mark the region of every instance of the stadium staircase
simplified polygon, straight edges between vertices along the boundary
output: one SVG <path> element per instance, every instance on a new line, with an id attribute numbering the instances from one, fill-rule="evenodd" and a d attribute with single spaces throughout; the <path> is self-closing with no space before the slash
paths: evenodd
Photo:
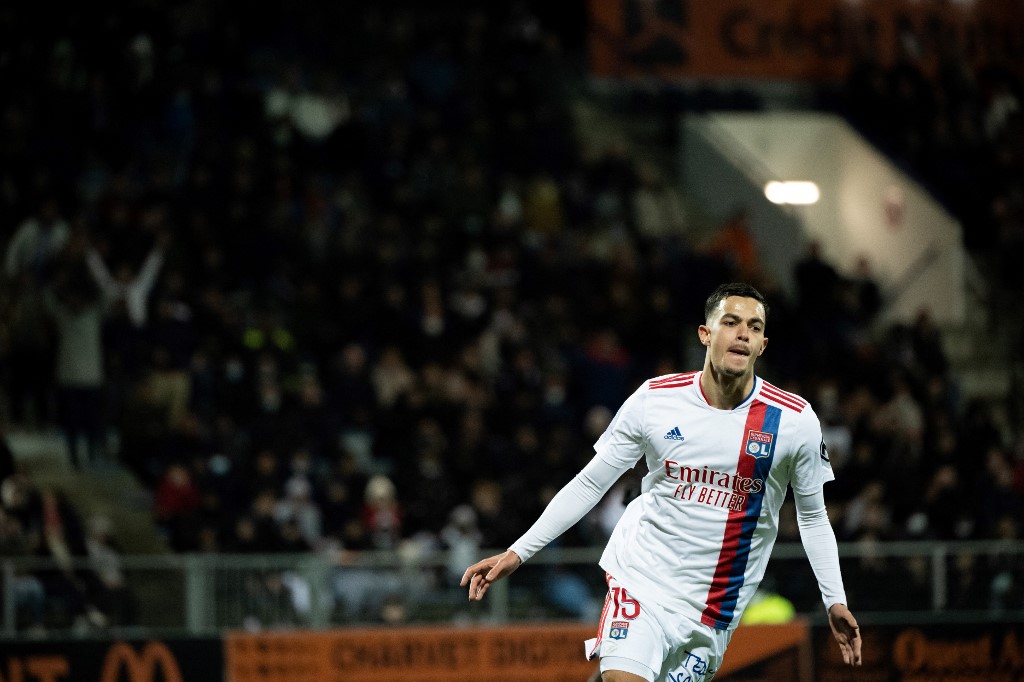
<path id="1" fill-rule="evenodd" d="M 1012 432 L 1014 424 L 1020 424 L 1024 417 L 1024 360 L 1014 348 L 1024 330 L 1024 312 L 1015 308 L 1019 303 L 1010 299 L 984 276 L 983 268 L 970 256 L 967 261 L 967 302 L 964 321 L 957 325 L 947 325 L 941 329 L 944 350 L 964 403 L 974 400 L 982 401 L 990 407 L 994 418 L 1005 434 Z"/>
<path id="2" fill-rule="evenodd" d="M 167 543 L 154 524 L 152 513 L 152 494 L 127 470 L 118 464 L 109 461 L 93 463 L 80 470 L 75 470 L 70 464 L 64 439 L 59 432 L 48 430 L 29 432 L 13 432 L 6 435 L 17 462 L 25 469 L 37 489 L 49 487 L 63 492 L 81 517 L 83 524 L 88 524 L 95 516 L 106 516 L 111 523 L 113 537 L 125 554 L 151 554 L 169 552 Z"/>
<path id="3" fill-rule="evenodd" d="M 7 432 L 6 438 L 17 464 L 28 476 L 37 489 L 50 488 L 63 492 L 81 519 L 84 533 L 94 518 L 105 517 L 114 543 L 123 555 L 156 555 L 170 553 L 170 547 L 155 525 L 152 514 L 153 496 L 130 471 L 112 461 L 92 463 L 78 471 L 71 466 L 63 437 L 57 430 Z M 182 599 L 180 590 L 161 571 L 128 571 L 127 580 L 137 604 L 147 604 L 146 611 L 138 613 L 138 625 L 150 627 L 175 627 L 179 625 Z"/>

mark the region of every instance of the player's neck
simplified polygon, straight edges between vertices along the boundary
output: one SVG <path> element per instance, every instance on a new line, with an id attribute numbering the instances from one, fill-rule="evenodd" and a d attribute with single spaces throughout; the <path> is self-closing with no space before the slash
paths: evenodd
<path id="1" fill-rule="evenodd" d="M 705 366 L 700 379 L 700 386 L 709 405 L 717 409 L 728 410 L 734 409 L 744 401 L 751 393 L 755 379 L 753 373 L 745 374 L 738 377 L 726 375 L 719 371 L 709 362 Z"/>

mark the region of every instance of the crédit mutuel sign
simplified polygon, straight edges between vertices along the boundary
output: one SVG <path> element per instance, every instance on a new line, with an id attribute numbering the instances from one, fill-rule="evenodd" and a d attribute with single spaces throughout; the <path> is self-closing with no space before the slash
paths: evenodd
<path id="1" fill-rule="evenodd" d="M 1019 38 L 1024 30 L 1024 6 L 1017 0 L 974 0 L 966 2 L 907 0 L 790 0 L 778 3 L 761 0 L 666 0 L 658 3 L 645 0 L 589 0 L 588 52 L 593 75 L 612 78 L 653 77 L 668 79 L 763 78 L 821 81 L 845 78 L 857 61 L 869 54 L 886 67 L 899 57 L 908 42 L 914 45 L 923 69 L 931 72 L 951 46 L 971 65 L 996 62 L 1024 74 L 1024 43 Z"/>

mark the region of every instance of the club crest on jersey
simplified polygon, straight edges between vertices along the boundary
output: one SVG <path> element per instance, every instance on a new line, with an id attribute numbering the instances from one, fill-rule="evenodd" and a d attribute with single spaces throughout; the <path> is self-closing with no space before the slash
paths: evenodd
<path id="1" fill-rule="evenodd" d="M 747 434 L 745 449 L 746 453 L 756 458 L 768 457 L 771 453 L 773 438 L 773 434 L 753 430 L 749 430 Z"/>
<path id="2" fill-rule="evenodd" d="M 627 638 L 629 626 L 629 621 L 613 621 L 610 626 L 609 637 L 612 639 L 621 640 Z"/>

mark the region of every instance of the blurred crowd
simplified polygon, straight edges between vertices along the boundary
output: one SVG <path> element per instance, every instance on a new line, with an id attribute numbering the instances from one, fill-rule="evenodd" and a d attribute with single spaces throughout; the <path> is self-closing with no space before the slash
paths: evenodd
<path id="1" fill-rule="evenodd" d="M 591 447 L 621 401 L 647 377 L 699 367 L 703 357 L 695 334 L 706 296 L 719 282 L 744 278 L 769 297 L 771 348 L 759 364 L 761 376 L 810 400 L 820 416 L 838 480 L 826 490 L 840 541 L 1020 539 L 1024 507 L 1023 434 L 1000 427 L 991 404 L 963 399 L 929 310 L 909 324 L 879 322 L 885 299 L 867 263 L 842 273 L 811 245 L 793 273 L 765 273 L 758 260 L 744 206 L 708 236 L 698 235 L 673 182 L 623 144 L 583 145 L 573 127 L 568 90 L 578 83 L 578 57 L 527 3 L 447 9 L 270 6 L 239 14 L 221 3 L 189 2 L 167 7 L 141 2 L 118 14 L 83 8 L 41 17 L 26 7 L 0 12 L 7 92 L 0 120 L 0 245 L 4 253 L 0 308 L 0 407 L 9 430 L 61 428 L 72 466 L 88 470 L 119 462 L 153 491 L 154 521 L 176 552 L 228 553 L 454 549 L 462 565 L 482 549 L 508 546 L 593 453 Z M 962 199 L 987 219 L 989 253 L 1019 242 L 1022 229 L 1020 81 L 1005 73 L 1002 87 L 958 90 L 978 115 L 976 158 L 1001 162 L 1007 177 L 988 196 Z M 3 472 L 2 550 L 5 555 L 87 556 L 92 535 L 57 491 L 37 488 L 10 456 Z M 68 569 L 48 583 L 24 576 L 30 614 L 40 589 L 60 592 L 84 618 L 130 619 L 131 601 L 111 586 Z M 980 608 L 1024 608 L 1020 573 L 965 555 L 978 584 Z M 559 541 L 564 546 L 602 544 L 622 502 L 617 495 Z M 856 589 L 903 568 L 884 560 L 849 572 Z M 977 169 L 946 157 L 938 173 Z M 794 524 L 786 525 L 782 540 L 796 539 Z"/>
<path id="2" fill-rule="evenodd" d="M 842 89 L 823 98 L 841 109 L 855 125 L 921 182 L 960 219 L 964 227 L 964 243 L 976 253 L 991 257 L 1005 279 L 1013 273 L 1011 255 L 1024 247 L 1024 125 L 1022 121 L 1022 86 L 1020 69 L 1008 55 L 1002 59 L 995 57 L 980 63 L 954 41 L 941 42 L 907 30 L 900 34 L 894 62 L 882 64 L 877 54 L 866 50 L 856 59 Z"/>

